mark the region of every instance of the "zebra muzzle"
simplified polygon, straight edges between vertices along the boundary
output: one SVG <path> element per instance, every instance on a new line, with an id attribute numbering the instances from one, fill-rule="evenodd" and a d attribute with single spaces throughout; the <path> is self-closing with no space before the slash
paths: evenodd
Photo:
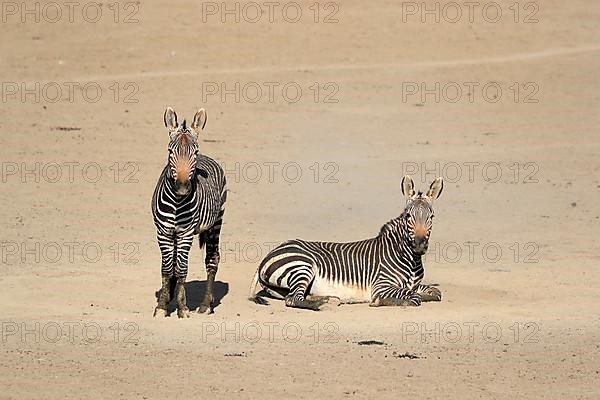
<path id="1" fill-rule="evenodd" d="M 184 196 L 188 194 L 190 192 L 191 186 L 191 182 L 190 180 L 183 182 L 176 180 L 175 183 L 175 193 L 180 196 Z"/>
<path id="2" fill-rule="evenodd" d="M 426 237 L 422 237 L 416 236 L 414 242 L 413 249 L 416 254 L 421 255 L 425 254 L 428 248 L 428 241 Z"/>

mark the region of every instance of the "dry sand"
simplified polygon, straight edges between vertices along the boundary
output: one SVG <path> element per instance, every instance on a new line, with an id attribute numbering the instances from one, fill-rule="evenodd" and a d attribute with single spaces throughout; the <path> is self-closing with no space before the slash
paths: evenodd
<path id="1" fill-rule="evenodd" d="M 17 3 L 3 3 L 0 69 L 3 77 L 0 135 L 2 221 L 0 398 L 232 398 L 328 398 L 597 399 L 600 381 L 599 208 L 600 2 L 547 0 L 520 4 L 517 19 L 512 1 L 498 1 L 503 17 L 494 24 L 494 10 L 476 6 L 471 22 L 466 5 L 458 22 L 452 9 L 440 2 L 440 22 L 431 14 L 423 24 L 419 11 L 436 8 L 433 1 L 403 5 L 389 1 L 320 3 L 316 23 L 313 2 L 298 2 L 303 18 L 294 24 L 295 9 L 280 2 L 270 22 L 267 5 L 257 23 L 255 9 L 240 3 L 240 22 L 228 13 L 223 24 L 220 3 L 144 1 L 103 5 L 100 21 L 93 23 L 95 7 L 75 6 L 71 24 L 65 4 L 58 22 L 54 7 L 39 2 L 39 23 Z M 245 300 L 257 263 L 273 244 L 291 238 L 344 241 L 368 238 L 403 209 L 399 180 L 409 171 L 423 190 L 439 172 L 447 181 L 439 200 L 424 281 L 439 284 L 444 301 L 415 308 L 369 308 L 367 304 L 342 306 L 317 313 L 286 308 L 280 301 L 264 308 Z M 150 210 L 151 193 L 166 159 L 167 136 L 161 114 L 169 104 L 188 120 L 200 106 L 209 112 L 201 149 L 227 168 L 230 191 L 222 236 L 222 259 L 217 277 L 220 303 L 214 313 L 185 320 L 151 318 L 160 281 L 160 257 Z M 203 255 L 195 245 L 190 257 L 189 304 L 197 307 L 204 285 Z M 430 92 L 421 100 L 423 83 Z"/>

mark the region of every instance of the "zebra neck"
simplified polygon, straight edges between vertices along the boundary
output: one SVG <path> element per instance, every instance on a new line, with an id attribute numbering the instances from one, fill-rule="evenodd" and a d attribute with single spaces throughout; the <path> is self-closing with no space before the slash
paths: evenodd
<path id="1" fill-rule="evenodd" d="M 163 187 L 165 191 L 172 200 L 177 204 L 185 204 L 190 202 L 190 200 L 196 196 L 197 186 L 197 181 L 194 174 L 191 179 L 191 186 L 190 190 L 188 194 L 184 196 L 180 196 L 176 194 L 175 185 L 174 181 L 168 177 L 165 177 L 165 183 Z"/>
<path id="2" fill-rule="evenodd" d="M 384 254 L 389 254 L 388 259 L 386 261 L 390 266 L 407 267 L 414 271 L 418 271 L 422 270 L 422 256 L 414 253 L 410 236 L 408 230 L 402 217 L 398 217 L 390 221 L 384 225 L 378 238 L 383 249 L 387 250 Z"/>

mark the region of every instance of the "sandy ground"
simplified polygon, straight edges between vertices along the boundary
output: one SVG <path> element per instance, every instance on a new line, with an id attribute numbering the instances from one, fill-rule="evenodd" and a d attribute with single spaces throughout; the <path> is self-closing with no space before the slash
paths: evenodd
<path id="1" fill-rule="evenodd" d="M 33 14 L 26 14 L 21 3 L 2 3 L 0 142 L 1 182 L 0 398 L 232 398 L 334 398 L 599 399 L 600 367 L 599 177 L 600 2 L 590 0 L 522 2 L 498 1 L 502 18 L 494 23 L 496 9 L 461 6 L 462 17 L 456 21 L 456 8 L 438 2 L 439 16 L 421 13 L 424 8 L 435 10 L 436 3 L 364 2 L 276 4 L 271 19 L 264 3 L 260 17 L 245 3 L 227 5 L 233 14 L 224 13 L 222 3 L 183 1 L 103 4 L 98 23 L 94 3 L 78 3 L 71 18 L 63 2 L 59 18 L 53 5 L 27 2 Z M 408 172 L 423 190 L 437 174 L 447 181 L 436 207 L 436 218 L 424 281 L 439 284 L 444 301 L 412 309 L 347 305 L 317 313 L 288 309 L 278 301 L 265 308 L 246 301 L 249 284 L 258 262 L 274 244 L 293 237 L 347 242 L 372 236 L 404 207 L 399 180 Z M 160 281 L 160 257 L 149 207 L 153 188 L 166 159 L 167 136 L 161 114 L 169 104 L 188 120 L 200 106 L 209 112 L 201 151 L 221 161 L 227 170 L 230 192 L 225 218 L 216 312 L 187 320 L 151 318 Z M 193 247 L 188 290 L 190 307 L 198 306 L 204 287 L 203 253 Z"/>

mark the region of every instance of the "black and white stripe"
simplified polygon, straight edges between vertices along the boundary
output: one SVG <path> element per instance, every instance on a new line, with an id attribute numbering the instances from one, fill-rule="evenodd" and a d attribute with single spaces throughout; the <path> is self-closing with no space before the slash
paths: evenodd
<path id="1" fill-rule="evenodd" d="M 174 111 L 169 107 L 165 113 L 165 125 L 170 129 L 169 159 L 157 183 L 152 200 L 152 211 L 157 231 L 157 237 L 162 259 L 162 287 L 154 315 L 166 315 L 167 305 L 177 290 L 178 315 L 182 317 L 190 315 L 186 306 L 185 285 L 188 269 L 188 257 L 194 235 L 198 234 L 201 248 L 206 245 L 207 292 L 198 312 L 209 311 L 213 300 L 213 286 L 219 262 L 219 239 L 226 198 L 226 184 L 224 172 L 216 161 L 204 155 L 199 154 L 198 141 L 198 133 L 205 126 L 206 114 L 203 109 L 197 112 L 191 125 L 187 128 L 185 120 L 180 126 Z"/>
<path id="2" fill-rule="evenodd" d="M 370 302 L 372 306 L 387 305 L 420 305 L 422 301 L 441 301 L 441 293 L 436 287 L 420 284 L 424 274 L 422 255 L 426 252 L 432 225 L 433 215 L 432 201 L 441 194 L 443 186 L 441 177 L 435 180 L 426 194 L 414 192 L 412 179 L 405 177 L 401 186 L 408 201 L 402 214 L 384 225 L 376 237 L 361 241 L 346 243 L 316 242 L 301 240 L 293 240 L 283 243 L 268 254 L 259 266 L 251 289 L 250 298 L 259 303 L 266 302 L 256 294 L 258 285 L 274 298 L 285 299 L 286 305 L 293 307 L 316 309 L 331 297 L 339 298 L 343 303 Z"/>

